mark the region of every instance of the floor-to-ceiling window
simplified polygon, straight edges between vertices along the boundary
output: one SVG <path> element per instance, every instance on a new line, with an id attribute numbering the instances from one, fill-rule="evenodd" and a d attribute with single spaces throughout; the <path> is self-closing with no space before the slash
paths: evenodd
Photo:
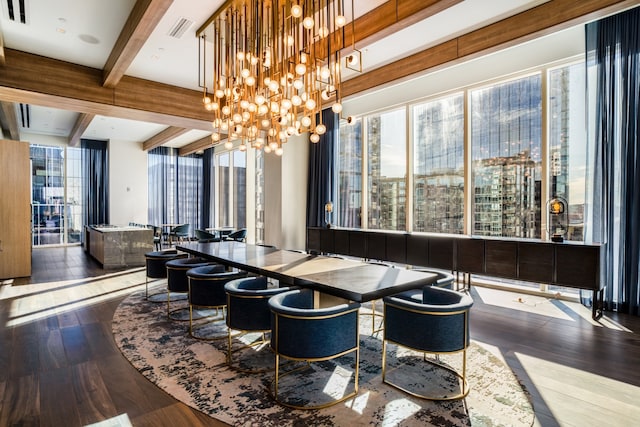
<path id="1" fill-rule="evenodd" d="M 550 168 L 549 193 L 550 197 L 562 197 L 567 201 L 568 207 L 566 222 L 567 229 L 564 238 L 568 240 L 579 241 L 584 241 L 585 198 L 587 159 L 587 151 L 584 143 L 587 139 L 585 117 L 585 64 L 581 62 L 556 68 L 549 70 L 548 81 L 549 91 L 548 124 Z"/>
<path id="2" fill-rule="evenodd" d="M 334 209 L 336 215 L 335 222 L 339 227 L 360 228 L 361 224 L 362 173 L 362 119 L 357 119 L 347 125 L 345 121 L 340 128 L 340 135 L 337 143 L 336 172 L 337 197 Z"/>
<path id="3" fill-rule="evenodd" d="M 216 211 L 218 214 L 216 221 L 217 227 L 230 227 L 238 229 L 246 227 L 246 151 L 235 150 L 233 151 L 228 151 L 217 154 L 215 163 L 216 173 L 216 196 L 215 198 L 217 205 Z"/>
<path id="4" fill-rule="evenodd" d="M 264 158 L 265 154 L 263 150 L 255 150 L 255 243 L 264 243 L 265 235 L 265 220 L 264 216 L 265 210 L 265 196 L 264 187 L 265 183 L 264 172 Z"/>
<path id="5" fill-rule="evenodd" d="M 545 67 L 519 75 L 467 87 L 385 110 L 362 114 L 355 119 L 341 121 L 336 164 L 336 185 L 338 192 L 337 225 L 345 227 L 522 238 L 550 239 L 552 232 L 547 204 L 552 197 L 562 197 L 567 203 L 565 240 L 583 240 L 586 178 L 584 62 L 576 62 Z"/>
<path id="6" fill-rule="evenodd" d="M 413 230 L 423 232 L 435 232 L 460 234 L 464 232 L 464 93 L 458 93 L 446 97 L 414 105 L 411 108 L 413 159 Z"/>
<path id="7" fill-rule="evenodd" d="M 81 242 L 82 216 L 82 207 L 80 149 L 68 147 L 48 146 L 32 144 L 30 148 L 32 175 L 32 242 L 33 246 L 72 244 Z"/>
<path id="8" fill-rule="evenodd" d="M 406 108 L 402 108 L 371 115 L 366 117 L 366 131 L 365 138 L 367 149 L 367 164 L 368 228 L 372 229 L 393 230 L 405 230 L 406 224 Z"/>
<path id="9" fill-rule="evenodd" d="M 509 81 L 498 83 L 471 91 L 470 125 L 470 137 L 472 164 L 473 234 L 483 236 L 541 238 L 541 230 L 542 104 L 541 73 Z"/>

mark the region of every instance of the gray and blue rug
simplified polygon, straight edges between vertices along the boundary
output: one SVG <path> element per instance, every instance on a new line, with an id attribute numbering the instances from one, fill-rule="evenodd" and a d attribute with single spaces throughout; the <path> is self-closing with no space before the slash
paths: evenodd
<path id="1" fill-rule="evenodd" d="M 293 410 L 275 403 L 269 392 L 273 377 L 272 373 L 245 373 L 229 368 L 226 363 L 227 339 L 207 342 L 196 340 L 188 336 L 188 322 L 168 321 L 166 315 L 166 304 L 146 302 L 143 292 L 130 295 L 122 302 L 114 314 L 113 329 L 115 340 L 124 355 L 144 376 L 178 400 L 212 417 L 232 425 L 245 426 L 484 426 L 531 426 L 534 421 L 534 412 L 527 394 L 509 368 L 496 356 L 478 343 L 472 342 L 467 354 L 467 377 L 472 390 L 464 400 L 448 402 L 433 402 L 412 397 L 381 382 L 381 339 L 371 335 L 371 316 L 360 316 L 360 340 L 359 391 L 356 397 L 325 409 L 315 410 Z M 314 404 L 349 393 L 354 387 L 354 358 L 349 354 L 334 361 L 318 363 L 283 378 L 280 383 L 281 398 L 293 403 Z M 387 375 L 400 383 L 454 393 L 461 387 L 456 378 L 422 363 L 422 355 L 390 346 L 388 354 L 389 369 Z M 254 369 L 273 365 L 273 356 L 266 345 L 255 349 L 241 349 L 242 344 L 258 337 L 250 335 L 233 341 L 238 350 L 234 357 L 243 368 Z M 461 355 L 454 355 L 441 358 L 451 367 L 460 367 Z M 223 326 L 215 325 L 203 327 L 200 333 L 223 334 Z"/>

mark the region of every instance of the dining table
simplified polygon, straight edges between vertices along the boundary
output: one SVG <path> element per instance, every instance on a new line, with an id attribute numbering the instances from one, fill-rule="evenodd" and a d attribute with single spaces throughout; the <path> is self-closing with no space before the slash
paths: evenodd
<path id="1" fill-rule="evenodd" d="M 410 270 L 405 268 L 371 263 L 362 260 L 341 258 L 324 255 L 310 254 L 234 241 L 202 243 L 191 242 L 178 244 L 175 249 L 234 268 L 276 279 L 282 284 L 310 288 L 316 291 L 336 297 L 361 303 L 374 300 L 408 290 L 420 288 L 435 283 L 437 275 L 433 273 Z"/>

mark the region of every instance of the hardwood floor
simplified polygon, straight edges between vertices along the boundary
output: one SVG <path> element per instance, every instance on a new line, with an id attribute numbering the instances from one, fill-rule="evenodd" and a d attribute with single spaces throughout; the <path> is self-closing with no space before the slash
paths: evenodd
<path id="1" fill-rule="evenodd" d="M 13 284 L 5 283 L 0 288 L 0 368 L 0 426 L 38 426 L 65 427 L 82 426 L 110 419 L 109 426 L 222 426 L 226 425 L 190 408 L 171 397 L 138 373 L 121 354 L 112 337 L 111 324 L 115 309 L 124 297 L 135 290 L 144 288 L 144 269 L 137 269 L 136 273 L 108 270 L 107 275 L 95 261 L 86 256 L 80 247 L 33 249 L 33 272 L 31 278 L 16 279 Z"/>
<path id="2" fill-rule="evenodd" d="M 144 269 L 105 272 L 78 247 L 33 249 L 33 277 L 1 283 L 0 293 L 0 426 L 82 426 L 107 420 L 110 426 L 130 425 L 137 426 L 219 426 L 224 424 L 210 418 L 173 399 L 138 373 L 120 353 L 114 342 L 111 331 L 113 313 L 122 299 L 131 292 L 144 287 Z M 590 310 L 577 304 L 552 299 L 474 287 L 472 293 L 475 301 L 471 317 L 472 338 L 484 344 L 505 361 L 518 376 L 532 396 L 538 426 L 633 426 L 640 417 L 640 369 L 640 317 L 607 313 L 600 322 L 591 321 Z"/>

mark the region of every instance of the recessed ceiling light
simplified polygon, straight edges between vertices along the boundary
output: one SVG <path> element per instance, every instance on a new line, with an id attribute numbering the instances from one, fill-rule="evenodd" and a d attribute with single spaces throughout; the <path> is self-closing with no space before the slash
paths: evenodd
<path id="1" fill-rule="evenodd" d="M 80 34 L 78 37 L 83 41 L 90 44 L 98 44 L 101 42 L 97 38 L 91 35 L 85 34 Z"/>
<path id="2" fill-rule="evenodd" d="M 65 34 L 66 32 L 67 31 L 63 28 L 58 27 L 57 29 L 56 27 L 56 31 L 61 34 Z"/>

